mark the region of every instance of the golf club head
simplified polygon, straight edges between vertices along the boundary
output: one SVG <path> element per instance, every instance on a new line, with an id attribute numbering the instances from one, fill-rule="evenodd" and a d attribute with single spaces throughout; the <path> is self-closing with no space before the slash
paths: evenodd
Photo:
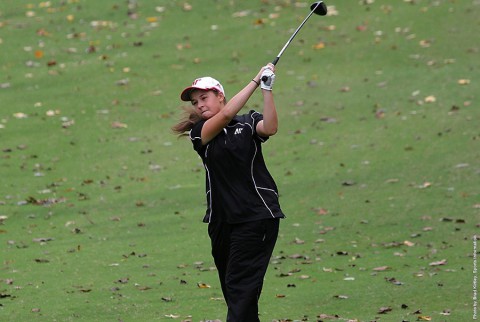
<path id="1" fill-rule="evenodd" d="M 323 16 L 327 14 L 327 8 L 324 2 L 322 1 L 316 1 L 318 2 L 314 2 L 310 7 L 311 11 L 314 11 L 315 14 Z"/>

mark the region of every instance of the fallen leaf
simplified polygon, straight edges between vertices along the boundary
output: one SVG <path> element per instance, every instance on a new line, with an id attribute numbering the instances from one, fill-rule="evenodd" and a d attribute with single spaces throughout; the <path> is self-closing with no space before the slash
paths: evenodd
<path id="1" fill-rule="evenodd" d="M 451 314 L 451 310 L 450 309 L 447 309 L 443 310 L 441 313 L 440 311 L 440 315 L 447 316 L 449 316 Z"/>
<path id="2" fill-rule="evenodd" d="M 395 285 L 403 285 L 403 283 L 399 281 L 395 278 L 385 278 L 386 281 Z"/>
<path id="3" fill-rule="evenodd" d="M 115 129 L 119 129 L 128 128 L 128 125 L 124 123 L 116 121 L 114 122 L 112 122 L 111 127 Z"/>
<path id="4" fill-rule="evenodd" d="M 316 317 L 323 320 L 324 319 L 338 319 L 339 317 L 339 315 L 331 315 L 325 314 L 321 314 Z"/>
<path id="5" fill-rule="evenodd" d="M 116 281 L 116 283 L 125 284 L 129 282 L 129 278 L 127 277 L 123 277 L 125 278 L 122 278 Z"/>
<path id="6" fill-rule="evenodd" d="M 348 296 L 346 295 L 334 295 L 334 298 L 343 299 L 348 299 Z"/>
<path id="7" fill-rule="evenodd" d="M 245 17 L 249 15 L 250 13 L 250 11 L 249 10 L 246 10 L 242 11 L 236 12 L 232 14 L 232 17 L 236 18 Z"/>
<path id="8" fill-rule="evenodd" d="M 313 46 L 314 49 L 319 50 L 325 48 L 325 44 L 324 42 L 320 42 L 316 44 Z"/>
<path id="9" fill-rule="evenodd" d="M 37 242 L 41 243 L 54 240 L 54 238 L 50 237 L 46 237 L 44 238 L 35 238 L 31 241 L 36 242 Z"/>
<path id="10" fill-rule="evenodd" d="M 43 58 L 44 54 L 42 50 L 36 50 L 34 53 L 35 58 L 39 59 Z"/>
<path id="11" fill-rule="evenodd" d="M 421 40 L 419 43 L 419 45 L 423 48 L 427 48 L 431 46 L 431 41 L 427 40 Z"/>
<path id="12" fill-rule="evenodd" d="M 138 290 L 143 291 L 149 290 L 152 289 L 151 287 L 147 286 L 141 286 L 137 287 Z M 163 300 L 165 301 L 163 297 L 162 300 Z"/>
<path id="13" fill-rule="evenodd" d="M 385 314 L 392 311 L 392 308 L 390 307 L 382 307 L 378 310 L 378 314 Z"/>
<path id="14" fill-rule="evenodd" d="M 430 263 L 429 266 L 439 266 L 447 264 L 447 260 L 445 259 L 442 260 Z"/>
<path id="15" fill-rule="evenodd" d="M 14 113 L 13 116 L 18 119 L 23 119 L 28 118 L 28 115 L 24 113 L 20 112 L 16 113 Z"/>
<path id="16" fill-rule="evenodd" d="M 328 210 L 324 208 L 315 208 L 314 211 L 318 214 L 316 215 L 324 216 L 322 215 L 326 215 L 328 214 Z"/>
<path id="17" fill-rule="evenodd" d="M 367 25 L 363 24 L 364 25 L 358 25 L 356 28 L 356 30 L 362 32 L 367 30 Z"/>
<path id="18" fill-rule="evenodd" d="M 204 289 L 208 288 L 212 287 L 211 286 L 205 283 L 197 283 L 198 288 Z"/>
<path id="19" fill-rule="evenodd" d="M 263 19 L 258 19 L 256 20 L 255 20 L 254 24 L 258 26 L 260 25 L 264 25 L 265 24 L 265 20 Z"/>
<path id="20" fill-rule="evenodd" d="M 374 271 L 385 271 L 390 269 L 390 267 L 388 266 L 379 266 L 381 267 L 377 267 L 372 270 Z"/>
<path id="21" fill-rule="evenodd" d="M 403 242 L 403 244 L 409 247 L 412 247 L 416 244 L 407 240 Z"/>
<path id="22" fill-rule="evenodd" d="M 432 183 L 430 182 L 425 182 L 418 187 L 421 189 L 423 189 L 428 188 L 432 186 Z"/>
<path id="23" fill-rule="evenodd" d="M 299 245 L 304 244 L 305 242 L 305 241 L 298 238 L 295 238 L 294 242 L 292 243 Z"/>

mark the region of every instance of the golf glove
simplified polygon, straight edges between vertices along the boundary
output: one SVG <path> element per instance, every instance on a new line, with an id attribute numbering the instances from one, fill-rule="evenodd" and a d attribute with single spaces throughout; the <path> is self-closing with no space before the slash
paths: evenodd
<path id="1" fill-rule="evenodd" d="M 273 71 L 269 68 L 265 68 L 261 76 L 261 87 L 262 89 L 272 91 L 273 86 L 275 79 L 275 75 Z"/>

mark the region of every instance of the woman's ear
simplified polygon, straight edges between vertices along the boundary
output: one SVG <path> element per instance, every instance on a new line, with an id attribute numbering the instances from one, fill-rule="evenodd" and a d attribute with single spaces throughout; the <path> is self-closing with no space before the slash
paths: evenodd
<path id="1" fill-rule="evenodd" d="M 219 100 L 221 103 L 225 103 L 226 100 L 224 94 L 221 92 L 217 92 L 217 96 Z"/>

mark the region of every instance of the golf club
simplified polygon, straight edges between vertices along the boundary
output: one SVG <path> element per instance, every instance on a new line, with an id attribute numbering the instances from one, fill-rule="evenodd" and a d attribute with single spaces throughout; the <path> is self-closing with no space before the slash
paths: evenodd
<path id="1" fill-rule="evenodd" d="M 276 65 L 278 62 L 283 53 L 289 45 L 299 31 L 310 17 L 313 13 L 323 16 L 327 14 L 327 8 L 323 1 L 318 1 L 313 3 L 310 7 L 311 11 L 309 14 L 295 31 L 286 43 L 277 56 L 272 62 L 273 65 Z M 264 81 L 268 80 L 266 76 L 265 75 L 262 79 Z"/>

